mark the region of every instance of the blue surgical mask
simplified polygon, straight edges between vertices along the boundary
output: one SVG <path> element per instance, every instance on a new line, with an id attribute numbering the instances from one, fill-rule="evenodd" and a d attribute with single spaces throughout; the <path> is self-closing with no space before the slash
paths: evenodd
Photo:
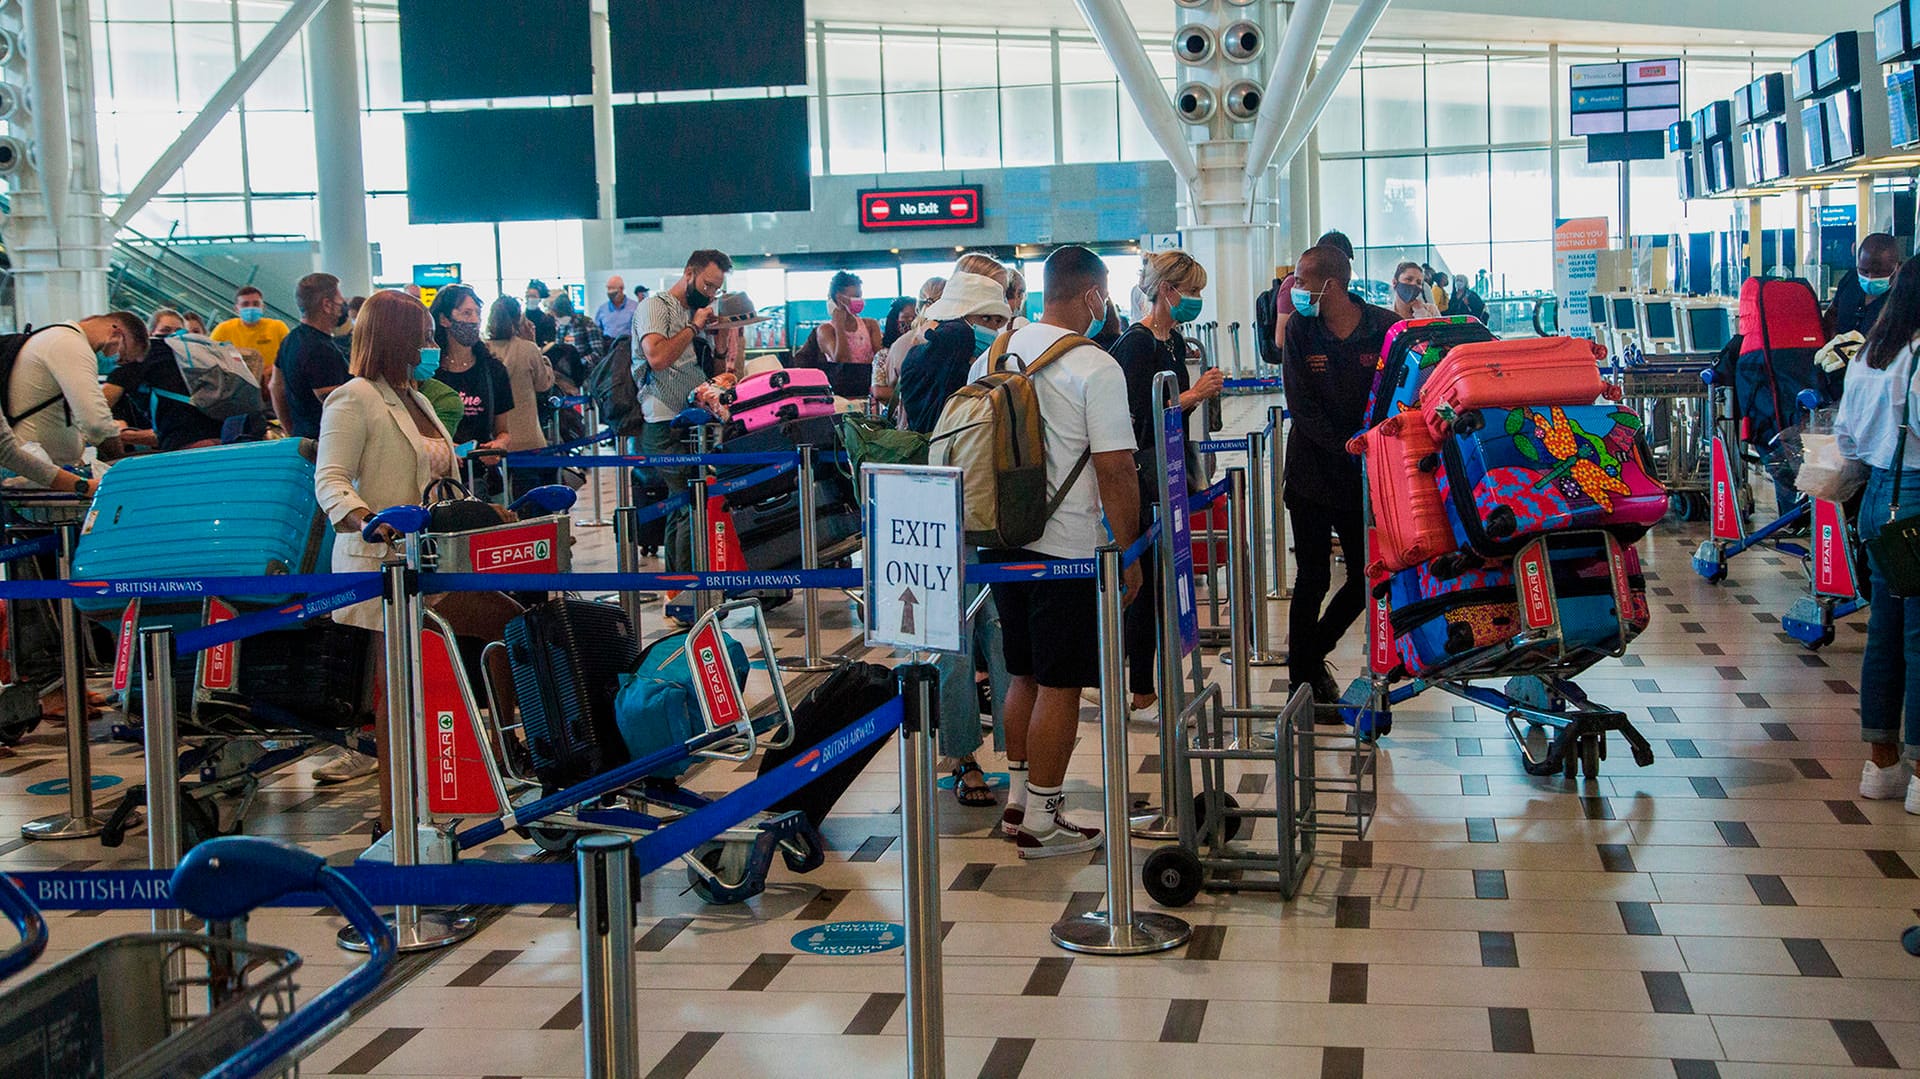
<path id="1" fill-rule="evenodd" d="M 265 313 L 263 309 L 258 307 L 247 307 L 239 309 L 238 316 L 243 323 L 249 326 L 258 324 L 263 318 Z"/>
<path id="2" fill-rule="evenodd" d="M 118 366 L 119 361 L 117 356 L 103 353 L 96 353 L 97 370 L 100 375 L 104 376 L 112 374 Z"/>
<path id="3" fill-rule="evenodd" d="M 969 324 L 976 344 L 976 356 L 985 352 L 991 347 L 998 336 L 998 332 L 976 324 Z"/>
<path id="4" fill-rule="evenodd" d="M 423 381 L 433 378 L 439 368 L 441 360 L 441 350 L 437 347 L 422 347 L 419 351 L 419 359 L 412 371 L 414 381 Z"/>
<path id="5" fill-rule="evenodd" d="M 1866 296 L 1871 297 L 1876 297 L 1887 293 L 1891 284 L 1891 277 L 1870 277 L 1862 273 L 1857 275 L 1860 284 Z"/>
<path id="6" fill-rule="evenodd" d="M 1084 335 L 1089 338 L 1097 338 L 1105 327 L 1104 307 L 1095 311 Z"/>
<path id="7" fill-rule="evenodd" d="M 1182 296 L 1172 308 L 1171 313 L 1173 320 L 1177 323 L 1190 323 L 1199 317 L 1203 308 L 1203 301 L 1201 297 L 1195 296 Z"/>
<path id="8" fill-rule="evenodd" d="M 1290 298 L 1295 311 L 1299 314 L 1306 317 L 1317 317 L 1319 313 L 1319 305 L 1313 298 L 1313 294 L 1308 290 L 1297 286 L 1290 289 Z"/>

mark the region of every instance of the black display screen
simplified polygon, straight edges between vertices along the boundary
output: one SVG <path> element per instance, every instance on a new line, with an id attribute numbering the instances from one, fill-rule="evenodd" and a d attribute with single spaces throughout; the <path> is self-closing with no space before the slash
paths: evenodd
<path id="1" fill-rule="evenodd" d="M 418 224 L 536 220 L 592 219 L 598 215 L 598 194 L 593 156 L 592 109 L 583 107 L 467 110 L 405 114 L 404 118 L 410 223 Z M 530 147 L 545 147 L 543 152 L 529 152 Z"/>
<path id="2" fill-rule="evenodd" d="M 611 0 L 609 13 L 613 52 L 613 79 L 615 93 L 800 85 L 806 84 L 805 0 L 704 0 L 700 3 L 671 5 L 644 0 Z"/>
<path id="3" fill-rule="evenodd" d="M 616 212 L 621 218 L 808 210 L 811 205 L 808 99 L 798 96 L 626 106 L 615 108 L 616 150 Z"/>
<path id="4" fill-rule="evenodd" d="M 423 101 L 580 95 L 592 93 L 588 0 L 398 0 L 402 99 Z"/>

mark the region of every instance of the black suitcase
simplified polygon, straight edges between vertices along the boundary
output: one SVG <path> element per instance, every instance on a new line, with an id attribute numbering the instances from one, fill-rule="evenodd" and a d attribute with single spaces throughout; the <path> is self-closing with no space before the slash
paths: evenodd
<path id="1" fill-rule="evenodd" d="M 799 502 L 797 495 L 790 493 L 753 505 L 734 508 L 731 512 L 748 569 L 752 571 L 770 571 L 800 567 L 802 560 Z M 822 550 L 862 531 L 862 517 L 850 503 L 836 501 L 818 507 L 815 517 L 816 542 Z"/>
<path id="2" fill-rule="evenodd" d="M 858 661 L 839 668 L 794 708 L 795 738 L 788 748 L 764 752 L 757 774 L 764 775 L 806 753 L 828 737 L 897 696 L 894 671 L 888 667 Z M 820 775 L 796 792 L 772 804 L 770 812 L 802 811 L 817 829 L 826 815 L 889 739 L 883 738 Z"/>
<path id="3" fill-rule="evenodd" d="M 198 707 L 198 729 L 239 733 L 282 730 L 286 722 L 333 730 L 352 730 L 368 721 L 372 634 L 365 630 L 320 618 L 296 627 L 267 632 L 239 641 L 237 681 L 234 693 L 220 693 Z M 198 670 L 197 657 L 179 657 L 172 666 L 177 707 L 183 717 L 190 712 Z M 137 717 L 143 710 L 143 696 L 137 670 L 128 691 L 127 712 Z M 265 714 L 249 715 L 253 706 L 260 706 Z"/>
<path id="4" fill-rule="evenodd" d="M 845 466 L 830 456 L 841 448 L 836 417 L 830 416 L 784 422 L 752 433 L 729 437 L 714 449 L 716 454 L 796 453 L 799 445 L 810 444 L 816 448 L 815 477 L 818 503 L 823 506 L 835 501 L 853 502 L 853 485 L 843 470 Z M 747 506 L 797 489 L 793 471 L 786 471 L 768 480 L 729 494 L 726 499 L 730 507 Z M 736 466 L 717 466 L 715 475 L 724 483 L 772 466 L 764 464 L 744 464 Z"/>
<path id="5" fill-rule="evenodd" d="M 656 505 L 671 496 L 666 484 L 653 476 L 650 470 L 635 469 L 635 505 L 643 509 Z M 669 515 L 643 521 L 638 527 L 635 542 L 643 555 L 657 554 L 664 544 Z"/>
<path id="6" fill-rule="evenodd" d="M 618 675 L 636 669 L 640 648 L 625 614 L 615 606 L 574 599 L 556 599 L 531 609 L 508 624 L 503 634 L 523 731 L 537 777 L 550 789 L 567 787 L 626 761 L 627 755 L 613 715 Z"/>

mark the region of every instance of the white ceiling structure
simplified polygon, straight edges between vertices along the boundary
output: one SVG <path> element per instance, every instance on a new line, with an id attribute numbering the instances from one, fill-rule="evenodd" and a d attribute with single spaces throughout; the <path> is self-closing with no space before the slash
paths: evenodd
<path id="1" fill-rule="evenodd" d="M 1658 49 L 1708 47 L 1805 48 L 1839 29 L 1871 30 L 1873 14 L 1886 0 L 1633 0 L 1547 5 L 1535 0 L 1395 0 L 1374 38 L 1394 42 L 1499 42 L 1580 45 L 1617 45 Z M 1085 30 L 1085 24 L 1073 0 L 983 0 L 961 5 L 948 0 L 892 0 L 882 13 L 863 0 L 808 0 L 808 18 L 852 23 L 980 28 Z M 1173 0 L 1125 0 L 1125 5 L 1142 35 L 1171 32 L 1177 18 Z M 1336 5 L 1322 40 L 1331 41 L 1345 25 L 1353 5 Z M 1567 17 L 1584 6 L 1583 17 Z"/>

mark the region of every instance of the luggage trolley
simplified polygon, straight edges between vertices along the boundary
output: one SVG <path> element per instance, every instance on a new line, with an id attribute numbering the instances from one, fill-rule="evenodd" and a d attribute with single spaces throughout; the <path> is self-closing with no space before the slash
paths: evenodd
<path id="1" fill-rule="evenodd" d="M 316 855 L 259 839 L 231 838 L 212 841 L 190 852 L 172 877 L 170 895 L 188 911 L 207 920 L 209 933 L 141 933 L 101 941 L 0 993 L 0 1045 L 8 1046 L 9 1079 L 69 1079 L 80 1076 L 161 1079 L 191 1075 L 233 1079 L 292 1074 L 299 1059 L 330 1037 L 349 1010 L 379 988 L 394 955 L 393 935 L 358 890 Z M 290 893 L 320 892 L 375 944 L 366 961 L 300 1008 L 295 1005 L 301 956 L 287 949 L 247 941 L 242 926 L 249 911 Z"/>
<path id="2" fill-rule="evenodd" d="M 1709 390 L 1711 441 L 1710 447 L 1709 538 L 1700 544 L 1691 561 L 1696 572 L 1709 583 L 1719 583 L 1727 577 L 1727 562 L 1755 546 L 1766 545 L 1783 554 L 1805 561 L 1811 554 L 1804 546 L 1778 537 L 1806 520 L 1812 507 L 1806 498 L 1768 524 L 1749 532 L 1746 523 L 1756 503 L 1748 477 L 1749 467 L 1760 460 L 1745 451 L 1734 416 L 1734 387 L 1717 382 L 1711 367 L 1699 374 Z M 1804 394 L 1800 403 L 1808 406 Z"/>
<path id="3" fill-rule="evenodd" d="M 1513 560 L 1519 631 L 1499 643 L 1466 651 L 1396 687 L 1389 684 L 1397 665 L 1384 599 L 1374 598 L 1370 622 L 1371 674 L 1356 680 L 1343 699 L 1342 715 L 1362 737 L 1390 730 L 1392 706 L 1433 687 L 1502 713 L 1529 775 L 1597 778 L 1600 762 L 1608 757 L 1607 734 L 1616 732 L 1627 742 L 1635 763 L 1644 768 L 1655 760 L 1651 745 L 1624 713 L 1595 703 L 1571 680 L 1603 659 L 1624 655 L 1630 639 L 1624 615 L 1633 602 L 1622 543 L 1608 532 L 1569 532 L 1542 536 L 1523 547 Z M 1604 644 L 1576 645 L 1568 642 L 1553 579 L 1550 554 L 1556 547 L 1589 546 L 1603 543 L 1618 633 Z M 1507 678 L 1501 690 L 1473 683 Z"/>
<path id="4" fill-rule="evenodd" d="M 1710 508 L 1710 447 L 1713 435 L 1709 389 L 1700 376 L 1712 364 L 1713 356 L 1690 357 L 1665 355 L 1655 362 L 1622 363 L 1617 356 L 1611 372 L 1622 388 L 1623 405 L 1638 413 L 1649 439 L 1655 476 L 1669 490 L 1671 510 L 1682 520 L 1705 520 Z"/>
<path id="5" fill-rule="evenodd" d="M 1279 892 L 1283 899 L 1294 899 L 1314 859 L 1320 836 L 1365 838 L 1377 799 L 1376 747 L 1350 730 L 1322 732 L 1315 729 L 1313 693 L 1303 685 L 1280 711 L 1225 708 L 1219 684 L 1209 684 L 1182 711 L 1169 752 L 1174 755 L 1175 803 L 1193 810 L 1179 815 L 1179 842 L 1153 850 L 1142 866 L 1143 885 L 1152 898 L 1165 907 L 1188 905 L 1202 890 L 1258 890 Z M 1274 804 L 1272 809 L 1243 808 L 1226 787 L 1229 761 L 1270 766 Z M 1237 840 L 1264 820 L 1276 822 L 1277 846 L 1260 850 Z M 1234 743 L 1233 720 L 1252 719 L 1275 723 L 1272 732 L 1257 731 L 1248 746 Z M 1347 775 L 1324 775 L 1317 759 L 1324 752 L 1346 762 Z M 1202 782 L 1196 795 L 1192 777 L 1197 763 Z"/>

